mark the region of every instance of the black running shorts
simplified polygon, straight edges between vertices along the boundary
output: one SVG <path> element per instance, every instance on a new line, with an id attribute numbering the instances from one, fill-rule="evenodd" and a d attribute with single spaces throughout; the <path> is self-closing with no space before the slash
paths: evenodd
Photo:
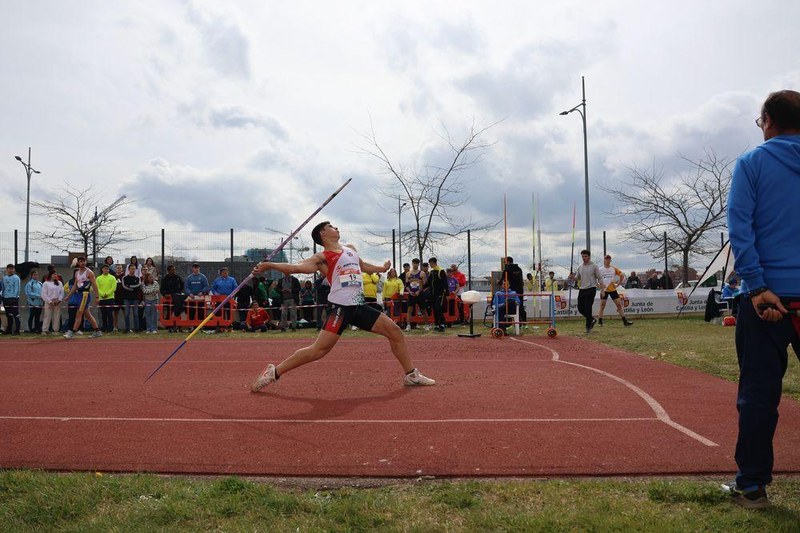
<path id="1" fill-rule="evenodd" d="M 601 294 L 601 300 L 606 300 L 610 296 L 612 300 L 616 300 L 620 298 L 620 297 L 619 293 L 615 290 L 613 291 L 606 291 Z"/>
<path id="2" fill-rule="evenodd" d="M 353 325 L 365 331 L 370 331 L 382 313 L 375 308 L 368 305 L 359 305 L 345 306 L 329 303 L 328 314 L 324 327 L 325 330 L 340 336 L 348 325 Z"/>

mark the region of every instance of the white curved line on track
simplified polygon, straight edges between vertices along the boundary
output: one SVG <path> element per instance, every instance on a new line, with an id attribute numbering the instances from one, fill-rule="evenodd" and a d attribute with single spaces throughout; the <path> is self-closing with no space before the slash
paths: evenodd
<path id="1" fill-rule="evenodd" d="M 551 353 L 553 362 L 570 365 L 592 371 L 607 377 L 620 383 L 631 390 L 640 397 L 648 404 L 655 414 L 657 419 L 675 429 L 707 446 L 712 447 L 719 446 L 718 444 L 679 424 L 671 419 L 668 413 L 658 401 L 646 392 L 632 383 L 620 377 L 599 369 L 585 365 L 561 360 L 559 353 L 550 347 L 533 342 L 508 337 L 513 341 L 531 345 L 541 348 Z"/>

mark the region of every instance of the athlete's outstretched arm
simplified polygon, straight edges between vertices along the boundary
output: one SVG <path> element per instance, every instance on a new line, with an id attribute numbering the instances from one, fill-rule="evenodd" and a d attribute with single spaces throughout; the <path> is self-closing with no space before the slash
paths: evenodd
<path id="1" fill-rule="evenodd" d="M 391 268 L 391 261 L 386 261 L 383 266 L 379 266 L 368 263 L 360 259 L 360 268 L 362 272 L 369 273 L 384 273 Z"/>
<path id="2" fill-rule="evenodd" d="M 259 274 L 269 270 L 275 270 L 284 274 L 293 274 L 297 273 L 306 274 L 312 274 L 319 270 L 324 263 L 321 254 L 318 253 L 303 261 L 295 264 L 268 262 L 260 262 L 253 268 L 253 274 Z"/>

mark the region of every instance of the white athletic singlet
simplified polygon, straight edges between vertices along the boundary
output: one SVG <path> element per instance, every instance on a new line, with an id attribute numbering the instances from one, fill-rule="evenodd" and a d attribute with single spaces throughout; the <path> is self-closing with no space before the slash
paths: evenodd
<path id="1" fill-rule="evenodd" d="M 621 280 L 623 276 L 621 271 L 614 266 L 608 267 L 602 266 L 604 267 L 599 267 L 599 270 L 603 284 L 607 291 L 611 292 L 616 290 L 615 278 L 619 277 Z"/>
<path id="2" fill-rule="evenodd" d="M 363 293 L 363 277 L 360 268 L 360 260 L 356 251 L 344 246 L 341 252 L 323 251 L 328 269 L 327 278 L 331 287 L 328 302 L 348 306 L 362 304 L 364 300 Z"/>
<path id="3" fill-rule="evenodd" d="M 91 286 L 88 275 L 89 269 L 87 268 L 82 272 L 78 269 L 75 275 L 75 279 L 76 287 L 80 290 L 88 290 Z"/>

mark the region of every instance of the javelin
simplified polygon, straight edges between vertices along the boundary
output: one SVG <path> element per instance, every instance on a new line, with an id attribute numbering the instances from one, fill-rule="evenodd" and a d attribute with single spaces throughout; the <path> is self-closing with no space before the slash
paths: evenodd
<path id="1" fill-rule="evenodd" d="M 148 376 L 144 383 L 146 383 L 205 325 L 237 292 L 253 278 L 252 271 L 223 301 L 219 303 L 215 309 L 198 325 L 168 357 Z M 308 222 L 315 216 L 340 192 L 353 180 L 350 178 L 336 190 L 298 227 L 263 260 L 268 261 L 272 258 L 303 229 Z"/>

